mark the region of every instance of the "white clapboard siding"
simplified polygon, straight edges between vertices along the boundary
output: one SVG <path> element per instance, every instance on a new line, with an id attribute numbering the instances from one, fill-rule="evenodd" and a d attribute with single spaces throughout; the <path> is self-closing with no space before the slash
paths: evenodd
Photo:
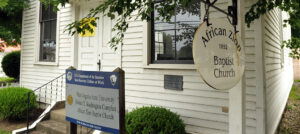
<path id="1" fill-rule="evenodd" d="M 186 70 L 188 69 L 163 69 L 145 68 L 143 59 L 144 53 L 143 53 L 145 37 L 144 27 L 145 23 L 138 20 L 135 21 L 129 21 L 129 28 L 126 32 L 122 48 L 122 60 L 121 67 L 125 70 L 126 104 L 126 108 L 130 111 L 138 107 L 153 105 L 156 106 L 161 106 L 169 109 L 179 114 L 186 124 L 187 131 L 191 133 L 212 134 L 223 134 L 228 133 L 229 129 L 228 117 L 228 113 L 222 112 L 222 107 L 229 107 L 229 95 L 227 91 L 218 91 L 211 88 L 204 83 L 195 69 Z M 164 75 L 183 75 L 183 91 L 173 91 L 164 89 Z M 226 0 L 219 0 L 216 5 L 221 8 L 226 9 L 228 5 Z M 226 16 L 212 9 L 211 12 L 211 17 L 219 16 L 226 19 Z"/>
<path id="2" fill-rule="evenodd" d="M 257 64 L 256 51 L 257 47 L 256 42 L 258 42 L 259 38 L 256 38 L 260 29 L 258 29 L 259 27 L 259 23 L 257 23 L 257 19 L 254 23 L 251 23 L 251 27 L 247 27 L 247 25 L 244 25 L 245 34 L 245 38 L 244 43 L 246 60 L 245 63 L 246 65 L 244 74 L 245 76 L 245 90 L 244 94 L 245 98 L 244 104 L 245 108 L 244 118 L 245 120 L 245 130 L 246 134 L 255 134 L 257 133 L 256 129 L 257 121 L 257 77 Z M 245 12 L 247 12 L 250 8 L 252 4 L 256 2 L 256 0 L 245 0 L 244 3 Z"/>
<path id="3" fill-rule="evenodd" d="M 40 33 L 39 31 L 39 24 L 38 20 L 39 14 L 39 0 L 31 0 L 29 3 L 29 8 L 26 8 L 23 13 L 22 48 L 21 66 L 20 81 L 20 85 L 33 90 L 39 87 L 53 79 L 64 73 L 66 68 L 68 68 L 71 64 L 71 59 L 72 55 L 71 48 L 71 38 L 68 34 L 64 33 L 64 29 L 66 25 L 72 22 L 72 11 L 70 5 L 66 5 L 66 7 L 61 9 L 58 13 L 57 18 L 58 18 L 57 23 L 58 24 L 57 31 L 57 42 L 58 50 L 57 48 L 58 54 L 58 60 L 57 64 L 53 65 L 48 65 L 38 64 L 38 61 L 36 61 L 36 57 L 39 55 L 37 50 L 39 45 L 39 38 L 35 37 Z M 55 93 L 55 91 L 52 92 Z"/>
<path id="4" fill-rule="evenodd" d="M 286 104 L 286 103 L 293 80 L 292 69 L 292 64 L 290 64 L 290 58 L 288 58 L 288 50 L 286 49 L 282 50 L 280 46 L 281 46 L 282 42 L 282 14 L 280 10 L 276 9 L 267 13 L 264 17 L 264 57 L 265 63 L 264 63 L 266 95 L 266 129 L 268 134 L 273 134 L 276 130 L 278 124 L 281 118 L 282 113 Z"/>

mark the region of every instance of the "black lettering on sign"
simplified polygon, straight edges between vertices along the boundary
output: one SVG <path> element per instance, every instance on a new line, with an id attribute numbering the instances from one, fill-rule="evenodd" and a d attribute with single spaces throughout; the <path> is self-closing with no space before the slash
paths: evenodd
<path id="1" fill-rule="evenodd" d="M 204 47 L 206 47 L 206 43 L 207 43 L 213 38 L 217 36 L 225 36 L 225 37 L 227 36 L 227 32 L 225 31 L 228 31 L 224 28 L 217 28 L 211 27 L 210 29 L 206 30 L 206 36 L 202 36 L 202 40 Z"/>
<path id="2" fill-rule="evenodd" d="M 234 59 L 231 57 L 227 57 L 223 58 L 216 56 L 214 56 L 214 65 L 222 65 L 223 67 L 229 65 L 234 65 Z"/>
<path id="3" fill-rule="evenodd" d="M 204 47 L 206 47 L 206 44 L 208 41 L 206 38 L 202 37 L 202 42 L 203 40 Z"/>
<path id="4" fill-rule="evenodd" d="M 214 70 L 214 74 L 215 78 L 224 78 L 235 77 L 235 73 L 234 69 L 226 70 L 221 69 L 223 68 L 217 68 L 215 69 Z"/>
<path id="5" fill-rule="evenodd" d="M 219 48 L 222 49 L 227 50 L 227 44 L 219 44 Z"/>
<path id="6" fill-rule="evenodd" d="M 183 76 L 171 75 L 164 75 L 164 87 L 165 89 L 176 90 L 182 91 L 183 89 Z"/>

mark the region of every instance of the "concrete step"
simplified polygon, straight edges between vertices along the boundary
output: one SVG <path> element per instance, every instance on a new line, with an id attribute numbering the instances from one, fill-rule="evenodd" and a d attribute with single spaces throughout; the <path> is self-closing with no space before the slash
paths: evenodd
<path id="1" fill-rule="evenodd" d="M 46 134 L 48 133 L 44 131 L 32 130 L 34 131 L 30 131 L 30 134 Z M 26 134 L 25 132 L 24 134 Z"/>
<path id="2" fill-rule="evenodd" d="M 65 108 L 61 108 L 63 109 L 57 109 L 50 112 L 50 119 L 61 123 L 66 123 L 64 124 L 68 123 L 66 120 L 65 112 Z"/>
<path id="3" fill-rule="evenodd" d="M 66 121 L 65 112 L 65 108 L 57 107 L 55 109 L 50 112 L 50 119 L 48 120 L 43 121 L 37 124 L 36 129 L 31 132 L 33 134 L 66 134 L 67 132 L 67 127 L 69 131 L 70 122 Z M 88 133 L 91 129 L 77 125 L 77 134 L 84 134 Z M 62 106 L 64 106 L 64 103 L 62 103 Z M 93 132 L 92 130 L 91 132 Z"/>
<path id="4" fill-rule="evenodd" d="M 65 123 L 60 122 L 52 120 L 45 120 L 47 121 L 43 121 L 37 124 L 36 129 L 35 131 L 42 132 L 46 132 L 48 134 L 66 134 L 66 129 L 67 127 Z"/>

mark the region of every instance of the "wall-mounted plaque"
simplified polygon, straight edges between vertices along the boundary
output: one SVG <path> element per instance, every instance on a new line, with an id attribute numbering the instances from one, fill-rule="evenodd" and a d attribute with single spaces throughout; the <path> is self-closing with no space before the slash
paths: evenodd
<path id="1" fill-rule="evenodd" d="M 164 75 L 164 87 L 165 89 L 176 90 L 182 91 L 183 89 L 183 76 L 171 75 Z"/>

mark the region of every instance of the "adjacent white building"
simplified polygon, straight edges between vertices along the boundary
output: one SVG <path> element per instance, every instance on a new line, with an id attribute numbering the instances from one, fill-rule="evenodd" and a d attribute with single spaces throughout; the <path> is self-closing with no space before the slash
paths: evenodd
<path id="1" fill-rule="evenodd" d="M 111 71 L 117 67 L 125 70 L 126 107 L 129 111 L 134 108 L 147 105 L 163 106 L 179 114 L 186 124 L 186 128 L 189 133 L 218 134 L 228 133 L 233 134 L 273 134 L 276 130 L 286 103 L 293 81 L 293 68 L 292 59 L 288 57 L 289 50 L 280 48 L 282 41 L 290 38 L 290 27 L 283 28 L 282 24 L 287 15 L 278 9 L 271 11 L 256 21 L 248 29 L 244 21 L 244 14 L 256 0 L 240 0 L 238 5 L 239 17 L 238 29 L 241 33 L 246 55 L 246 66 L 244 76 L 238 85 L 229 91 L 222 91 L 214 90 L 204 83 L 197 72 L 192 59 L 191 43 L 193 32 L 202 21 L 204 10 L 204 4 L 200 5 L 197 1 L 193 4 L 198 5 L 198 14 L 190 15 L 190 11 L 178 13 L 171 23 L 153 21 L 148 23 L 138 20 L 128 20 L 129 28 L 126 32 L 123 45 L 119 45 L 117 51 L 112 50 L 108 43 L 115 33 L 111 32 L 114 22 L 107 17 L 99 15 L 98 26 L 95 30 L 95 36 L 81 37 L 79 35 L 71 36 L 64 32 L 66 26 L 75 20 L 79 20 L 87 14 L 89 10 L 99 4 L 99 0 L 73 0 L 55 14 L 50 12 L 51 8 L 43 8 L 38 0 L 30 0 L 30 7 L 24 10 L 23 16 L 22 47 L 20 85 L 32 89 L 34 89 L 64 73 L 66 68 L 73 66 L 80 70 L 99 70 L 98 62 L 101 61 L 101 71 Z M 183 91 L 164 89 L 164 75 L 175 75 L 183 77 Z M 215 5 L 225 10 L 231 4 L 231 0 L 219 0 Z M 210 17 L 228 19 L 223 14 L 211 9 Z"/>

